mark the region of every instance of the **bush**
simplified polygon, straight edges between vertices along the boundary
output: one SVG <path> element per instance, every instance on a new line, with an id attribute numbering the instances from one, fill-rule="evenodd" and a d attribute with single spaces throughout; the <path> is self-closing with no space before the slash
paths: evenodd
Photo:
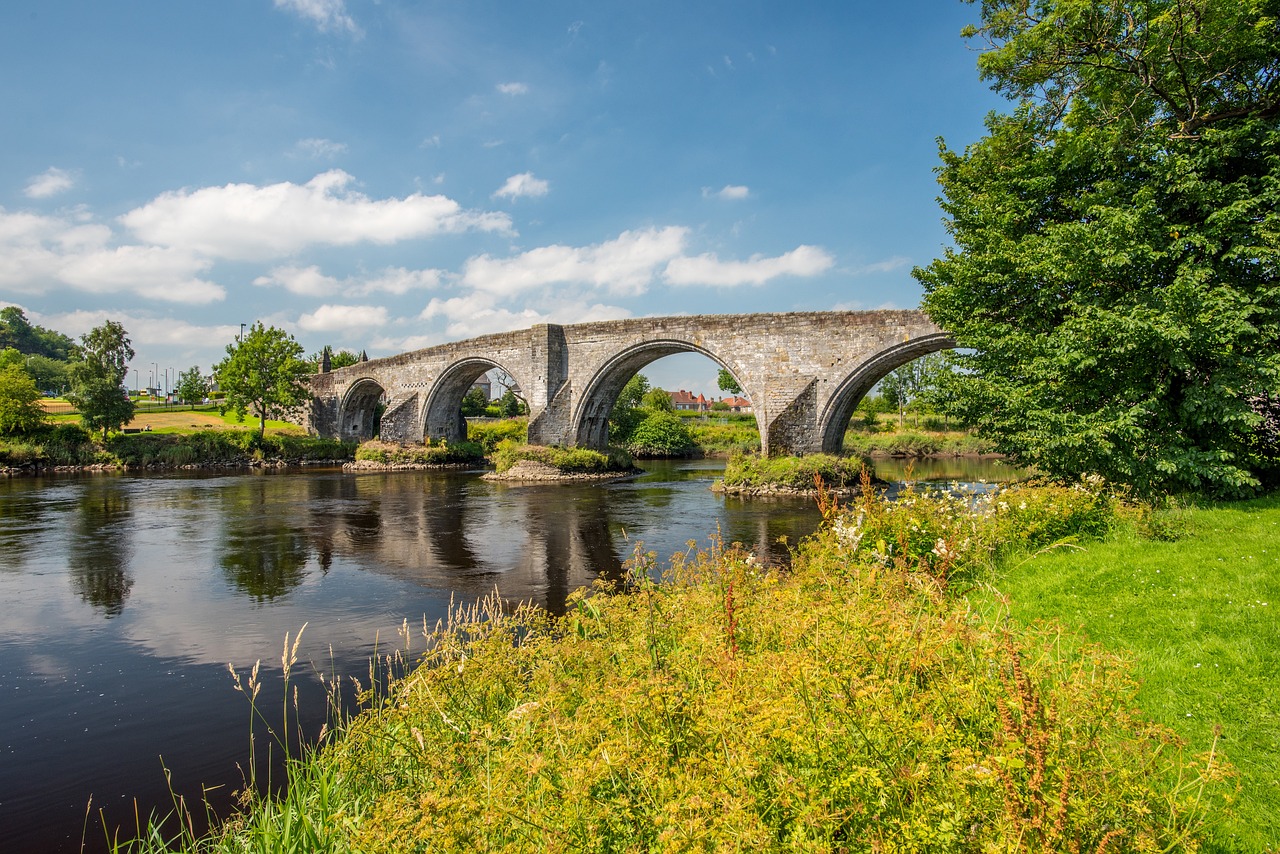
<path id="1" fill-rule="evenodd" d="M 761 457 L 757 455 L 733 454 L 728 461 L 723 478 L 724 485 L 730 487 L 775 487 L 798 490 L 812 490 L 815 486 L 815 476 L 820 477 L 827 487 L 839 489 L 851 489 L 859 485 L 863 468 L 874 471 L 870 461 L 860 457 L 841 457 L 824 454 L 815 454 L 798 457 Z"/>
<path id="2" fill-rule="evenodd" d="M 673 412 L 661 411 L 651 411 L 635 427 L 628 442 L 628 448 L 633 455 L 639 457 L 672 457 L 687 456 L 695 447 L 694 441 L 683 420 Z"/>
<path id="3" fill-rule="evenodd" d="M 753 419 L 750 423 L 695 423 L 689 425 L 689 432 L 695 444 L 705 452 L 758 452 L 760 448 L 760 436 Z"/>
<path id="4" fill-rule="evenodd" d="M 527 438 L 528 421 L 524 418 L 513 418 L 490 422 L 469 422 L 467 432 L 468 441 L 475 442 L 482 446 L 486 454 L 492 453 L 502 441 L 510 440 L 519 443 L 524 443 Z"/>
<path id="5" fill-rule="evenodd" d="M 355 460 L 394 465 L 398 464 L 411 465 L 446 465 L 478 463 L 484 459 L 484 449 L 476 442 L 464 442 L 404 445 L 373 440 L 362 444 L 355 450 Z"/>
<path id="6" fill-rule="evenodd" d="M 626 451 L 611 448 L 607 454 L 584 448 L 566 448 L 520 444 L 510 441 L 505 441 L 499 444 L 493 456 L 496 471 L 500 473 L 507 471 L 517 463 L 524 460 L 542 463 L 567 473 L 600 473 L 631 470 L 633 463 L 632 459 Z"/>

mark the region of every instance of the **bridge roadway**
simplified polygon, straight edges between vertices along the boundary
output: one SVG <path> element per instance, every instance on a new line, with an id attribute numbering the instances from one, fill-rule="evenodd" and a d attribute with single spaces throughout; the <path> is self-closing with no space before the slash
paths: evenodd
<path id="1" fill-rule="evenodd" d="M 956 346 L 955 342 L 918 310 L 855 311 L 653 317 L 568 325 L 539 324 L 528 329 L 484 336 L 372 360 L 312 377 L 312 403 L 298 412 L 297 421 L 317 435 L 350 439 L 371 439 L 376 407 L 385 398 L 379 433 L 387 441 L 418 442 L 427 439 L 462 440 L 467 433 L 460 402 L 473 383 L 491 369 L 498 368 L 515 380 L 529 408 L 529 441 L 538 444 L 603 448 L 608 440 L 608 417 L 625 382 L 651 362 L 679 352 L 699 352 L 731 372 L 753 404 L 764 454 L 776 455 L 839 451 L 850 416 L 863 396 L 887 373 L 919 356 Z"/>

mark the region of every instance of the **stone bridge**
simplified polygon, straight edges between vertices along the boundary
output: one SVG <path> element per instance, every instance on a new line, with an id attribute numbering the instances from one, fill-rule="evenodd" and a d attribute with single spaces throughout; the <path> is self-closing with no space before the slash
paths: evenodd
<path id="1" fill-rule="evenodd" d="M 491 369 L 500 369 L 515 381 L 529 408 L 529 441 L 538 444 L 603 448 L 607 442 L 609 414 L 625 382 L 651 362 L 674 353 L 699 352 L 731 372 L 753 404 L 764 454 L 776 455 L 839 451 L 849 419 L 862 397 L 887 373 L 919 356 L 956 346 L 953 340 L 918 310 L 859 311 L 653 317 L 570 325 L 539 325 L 523 330 L 489 335 L 372 360 L 312 377 L 313 404 L 298 415 L 303 426 L 320 435 L 348 439 L 371 439 L 378 402 L 386 401 L 379 434 L 387 441 L 418 442 L 428 439 L 462 440 L 467 434 L 460 408 L 463 397 L 475 381 Z"/>

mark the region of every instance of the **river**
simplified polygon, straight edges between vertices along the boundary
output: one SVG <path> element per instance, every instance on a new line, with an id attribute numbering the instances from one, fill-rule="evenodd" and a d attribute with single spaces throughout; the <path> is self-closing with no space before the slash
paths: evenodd
<path id="1" fill-rule="evenodd" d="M 234 688 L 228 662 L 244 674 L 261 658 L 264 686 L 258 703 L 278 719 L 285 694 L 281 673 L 282 644 L 305 626 L 294 677 L 303 728 L 314 736 L 325 718 L 325 697 L 318 673 L 368 683 L 369 657 L 404 645 L 399 629 L 408 620 L 412 649 L 422 650 L 421 627 L 445 616 L 451 600 L 466 602 L 496 590 L 509 602 L 528 601 L 559 613 L 569 592 L 600 577 L 616 578 L 637 546 L 663 561 L 716 535 L 752 548 L 764 562 L 785 563 L 788 546 L 812 531 L 819 518 L 813 503 L 802 500 L 747 501 L 717 496 L 709 489 L 723 461 L 645 461 L 646 475 L 601 486 L 510 486 L 481 480 L 478 472 L 351 474 L 336 470 L 150 476 L 107 474 L 0 480 L 0 722 L 0 836 L 9 850 L 89 851 L 104 849 L 104 827 L 133 829 L 133 813 L 168 812 L 172 791 L 226 810 L 249 764 L 250 706 Z M 989 464 L 936 471 L 934 462 L 917 465 L 914 477 L 971 480 L 1000 476 Z M 265 762 L 258 775 L 280 781 L 279 763 Z M 258 724 L 256 754 L 263 760 L 267 740 Z"/>

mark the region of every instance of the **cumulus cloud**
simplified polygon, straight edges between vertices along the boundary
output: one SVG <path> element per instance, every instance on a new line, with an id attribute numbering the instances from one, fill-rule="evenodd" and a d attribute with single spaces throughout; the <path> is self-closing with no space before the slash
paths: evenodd
<path id="1" fill-rule="evenodd" d="M 75 185 L 75 178 L 71 172 L 55 167 L 51 167 L 45 172 L 30 179 L 24 191 L 27 198 L 40 199 L 47 198 L 69 190 Z"/>
<path id="2" fill-rule="evenodd" d="M 581 284 L 603 289 L 616 294 L 639 294 L 645 292 L 661 266 L 678 257 L 684 248 L 687 232 L 683 227 L 672 226 L 624 232 L 616 239 L 585 247 L 554 245 L 537 248 L 508 259 L 497 259 L 484 255 L 468 259 L 462 275 L 462 284 L 483 292 L 508 296 L 553 284 Z"/>
<path id="3" fill-rule="evenodd" d="M 628 311 L 620 307 L 565 298 L 541 305 L 541 312 L 527 307 L 521 310 L 511 310 L 498 307 L 494 295 L 482 293 L 473 293 L 464 296 L 445 299 L 433 298 L 419 316 L 424 320 L 442 319 L 446 321 L 446 333 L 448 337 L 457 339 L 523 328 L 542 323 L 561 323 L 566 324 L 618 319 L 630 316 Z"/>
<path id="4" fill-rule="evenodd" d="M 291 293 L 302 296 L 325 296 L 336 293 L 340 287 L 340 282 L 336 279 L 322 274 L 318 266 L 313 265 L 308 267 L 287 266 L 274 268 L 266 275 L 255 278 L 253 284 L 260 286 L 280 286 Z"/>
<path id="5" fill-rule="evenodd" d="M 532 173 L 526 172 L 509 177 L 503 186 L 493 194 L 494 198 L 507 197 L 513 199 L 521 197 L 539 197 L 547 195 L 549 188 L 549 183 L 545 180 L 536 178 Z"/>
<path id="6" fill-rule="evenodd" d="M 773 258 L 754 255 L 747 261 L 721 261 L 713 252 L 693 257 L 677 257 L 668 262 L 663 278 L 672 285 L 708 285 L 718 287 L 730 287 L 742 285 L 761 285 L 779 276 L 793 276 L 806 277 L 820 274 L 833 267 L 834 259 L 821 248 L 803 245 L 787 253 Z"/>
<path id="7" fill-rule="evenodd" d="M 750 194 L 749 187 L 742 185 L 728 185 L 717 191 L 704 187 L 702 192 L 705 198 L 715 197 L 724 200 L 742 200 L 748 198 Z"/>
<path id="8" fill-rule="evenodd" d="M 388 313 L 386 308 L 380 306 L 360 305 L 338 305 L 327 304 L 319 306 L 314 312 L 303 313 L 297 321 L 298 328 L 310 332 L 333 332 L 351 329 L 365 329 L 385 326 L 388 321 Z"/>
<path id="9" fill-rule="evenodd" d="M 210 269 L 211 261 L 178 248 L 130 245 L 111 247 L 112 231 L 104 225 L 84 221 L 80 212 L 70 219 L 25 213 L 9 213 L 0 208 L 0 288 L 19 293 L 43 294 L 60 285 L 91 294 L 133 293 L 152 299 L 191 304 L 205 304 L 225 298 L 224 288 L 197 275 Z"/>
<path id="10" fill-rule="evenodd" d="M 348 148 L 346 144 L 322 138 L 307 138 L 298 141 L 295 145 L 295 150 L 299 155 L 318 160 L 331 160 L 338 156 L 347 152 Z"/>
<path id="11" fill-rule="evenodd" d="M 444 275 L 442 271 L 435 269 L 412 270 L 404 268 L 387 268 L 370 278 L 362 280 L 348 279 L 345 294 L 352 296 L 363 296 L 375 293 L 384 293 L 400 296 L 416 290 L 428 290 L 438 288 Z"/>
<path id="12" fill-rule="evenodd" d="M 503 94 L 514 96 L 527 94 L 529 90 L 528 85 L 522 82 L 505 82 L 496 85 L 497 90 Z"/>
<path id="13" fill-rule="evenodd" d="M 354 35 L 360 35 L 360 30 L 353 18 L 346 12 L 344 0 L 274 0 L 275 7 L 296 13 L 313 24 L 322 31 L 348 32 Z"/>
<path id="14" fill-rule="evenodd" d="M 510 232 L 510 217 L 501 213 L 467 211 L 450 198 L 415 193 L 402 199 L 375 200 L 348 188 L 355 178 L 342 170 L 330 170 L 301 185 L 287 182 L 264 186 L 237 184 L 165 193 L 122 216 L 120 221 L 144 241 L 166 246 L 182 247 L 214 257 L 241 260 L 260 260 L 292 254 L 316 244 L 343 246 L 364 242 L 389 244 L 408 239 L 473 230 Z"/>

